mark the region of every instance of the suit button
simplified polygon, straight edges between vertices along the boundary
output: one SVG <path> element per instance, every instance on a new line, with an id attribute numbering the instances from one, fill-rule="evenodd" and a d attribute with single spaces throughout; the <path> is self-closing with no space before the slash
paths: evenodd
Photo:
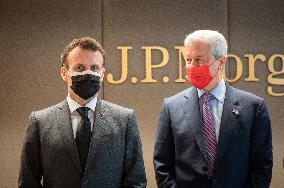
<path id="1" fill-rule="evenodd" d="M 208 167 L 207 166 L 203 166 L 202 169 L 205 173 L 206 172 L 208 171 Z"/>

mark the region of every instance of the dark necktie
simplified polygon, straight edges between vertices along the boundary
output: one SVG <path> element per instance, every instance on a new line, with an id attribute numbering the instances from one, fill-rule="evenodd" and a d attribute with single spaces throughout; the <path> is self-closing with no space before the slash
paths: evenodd
<path id="1" fill-rule="evenodd" d="M 82 118 L 82 120 L 80 124 L 76 133 L 76 144 L 79 157 L 81 163 L 82 171 L 84 172 L 87 159 L 88 155 L 91 137 L 91 123 L 88 117 L 88 112 L 90 109 L 86 107 L 81 107 L 76 110 L 80 115 Z"/>
<path id="2" fill-rule="evenodd" d="M 205 145 L 205 150 L 207 157 L 208 166 L 208 170 L 207 174 L 211 177 L 213 173 L 215 161 L 216 152 L 216 148 L 217 142 L 215 129 L 213 116 L 210 107 L 209 102 L 212 97 L 213 97 L 212 94 L 208 93 L 206 93 L 202 96 L 203 98 L 203 103 L 202 110 L 203 116 L 202 120 L 203 126 L 203 130 Z"/>

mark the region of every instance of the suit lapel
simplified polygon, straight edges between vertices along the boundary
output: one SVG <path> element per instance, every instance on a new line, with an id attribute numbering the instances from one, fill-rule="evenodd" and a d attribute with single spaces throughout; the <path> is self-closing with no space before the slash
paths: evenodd
<path id="1" fill-rule="evenodd" d="M 111 125 L 107 125 L 106 121 L 108 114 L 103 102 L 98 98 L 97 105 L 96 103 L 95 117 L 95 121 L 93 127 L 92 136 L 89 150 L 88 157 L 86 164 L 86 168 L 85 172 L 87 172 L 87 171 L 90 166 L 92 162 L 92 160 L 94 160 L 98 151 L 98 148 L 96 148 L 100 145 L 98 144 L 101 140 L 101 137 L 105 135 L 110 135 L 110 132 L 112 132 L 111 127 Z"/>
<path id="2" fill-rule="evenodd" d="M 234 134 L 233 134 L 239 123 L 239 119 L 238 115 L 234 114 L 233 111 L 236 110 L 241 113 L 241 108 L 239 105 L 238 101 L 239 101 L 238 97 L 235 93 L 233 88 L 227 84 L 226 85 L 226 91 L 221 121 L 217 149 L 217 155 L 216 159 L 218 164 L 218 160 L 221 160 L 232 139 L 233 139 Z"/>
<path id="3" fill-rule="evenodd" d="M 76 167 L 81 174 L 82 172 L 80 161 L 77 153 L 76 144 L 75 142 L 71 124 L 70 116 L 70 112 L 67 101 L 65 101 L 67 100 L 63 101 L 59 107 L 57 115 L 57 123 L 59 131 L 62 137 L 64 143 L 69 152 L 70 155 Z"/>
<path id="4" fill-rule="evenodd" d="M 182 106 L 186 120 L 190 129 L 191 132 L 192 130 L 192 135 L 194 135 L 194 137 L 204 157 L 206 156 L 205 153 L 204 142 L 202 125 L 201 120 L 200 108 L 199 103 L 199 99 L 198 94 L 196 89 L 192 87 L 188 91 L 184 96 L 184 101 L 182 102 Z"/>

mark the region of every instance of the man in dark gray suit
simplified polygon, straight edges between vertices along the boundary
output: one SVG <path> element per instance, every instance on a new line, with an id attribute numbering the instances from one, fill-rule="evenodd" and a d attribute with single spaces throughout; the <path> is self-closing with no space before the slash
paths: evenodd
<path id="1" fill-rule="evenodd" d="M 146 179 L 140 138 L 135 116 L 134 111 L 102 100 L 98 97 L 98 93 L 104 74 L 104 60 L 105 54 L 103 49 L 99 43 L 92 38 L 84 37 L 86 38 L 75 39 L 66 47 L 61 57 L 62 66 L 61 73 L 63 80 L 67 82 L 68 88 L 68 97 L 63 102 L 39 111 L 32 112 L 29 118 L 21 156 L 20 169 L 18 183 L 20 188 L 36 188 L 40 187 L 51 188 L 89 188 L 93 187 L 104 188 L 133 187 L 146 187 Z"/>
<path id="2" fill-rule="evenodd" d="M 165 188 L 212 188 L 267 188 L 270 184 L 272 173 L 272 151 L 271 126 L 268 111 L 263 99 L 252 94 L 232 87 L 223 81 L 222 72 L 223 66 L 226 60 L 227 50 L 227 43 L 223 35 L 215 31 L 207 30 L 199 30 L 188 35 L 185 40 L 186 69 L 187 80 L 193 86 L 173 96 L 165 99 L 161 111 L 157 130 L 157 134 L 154 152 L 154 165 L 157 183 L 158 187 Z"/>

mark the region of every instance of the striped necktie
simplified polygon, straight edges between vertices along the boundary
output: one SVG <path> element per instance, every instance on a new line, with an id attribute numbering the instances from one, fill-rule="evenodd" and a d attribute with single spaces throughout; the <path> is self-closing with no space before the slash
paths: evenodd
<path id="1" fill-rule="evenodd" d="M 209 102 L 212 97 L 213 97 L 211 93 L 204 93 L 202 97 L 203 97 L 202 114 L 203 112 L 202 120 L 203 126 L 203 130 L 205 145 L 205 150 L 207 157 L 208 169 L 207 174 L 210 178 L 212 176 L 214 168 L 216 152 L 216 148 L 217 142 L 215 129 L 213 116 L 210 107 Z"/>

